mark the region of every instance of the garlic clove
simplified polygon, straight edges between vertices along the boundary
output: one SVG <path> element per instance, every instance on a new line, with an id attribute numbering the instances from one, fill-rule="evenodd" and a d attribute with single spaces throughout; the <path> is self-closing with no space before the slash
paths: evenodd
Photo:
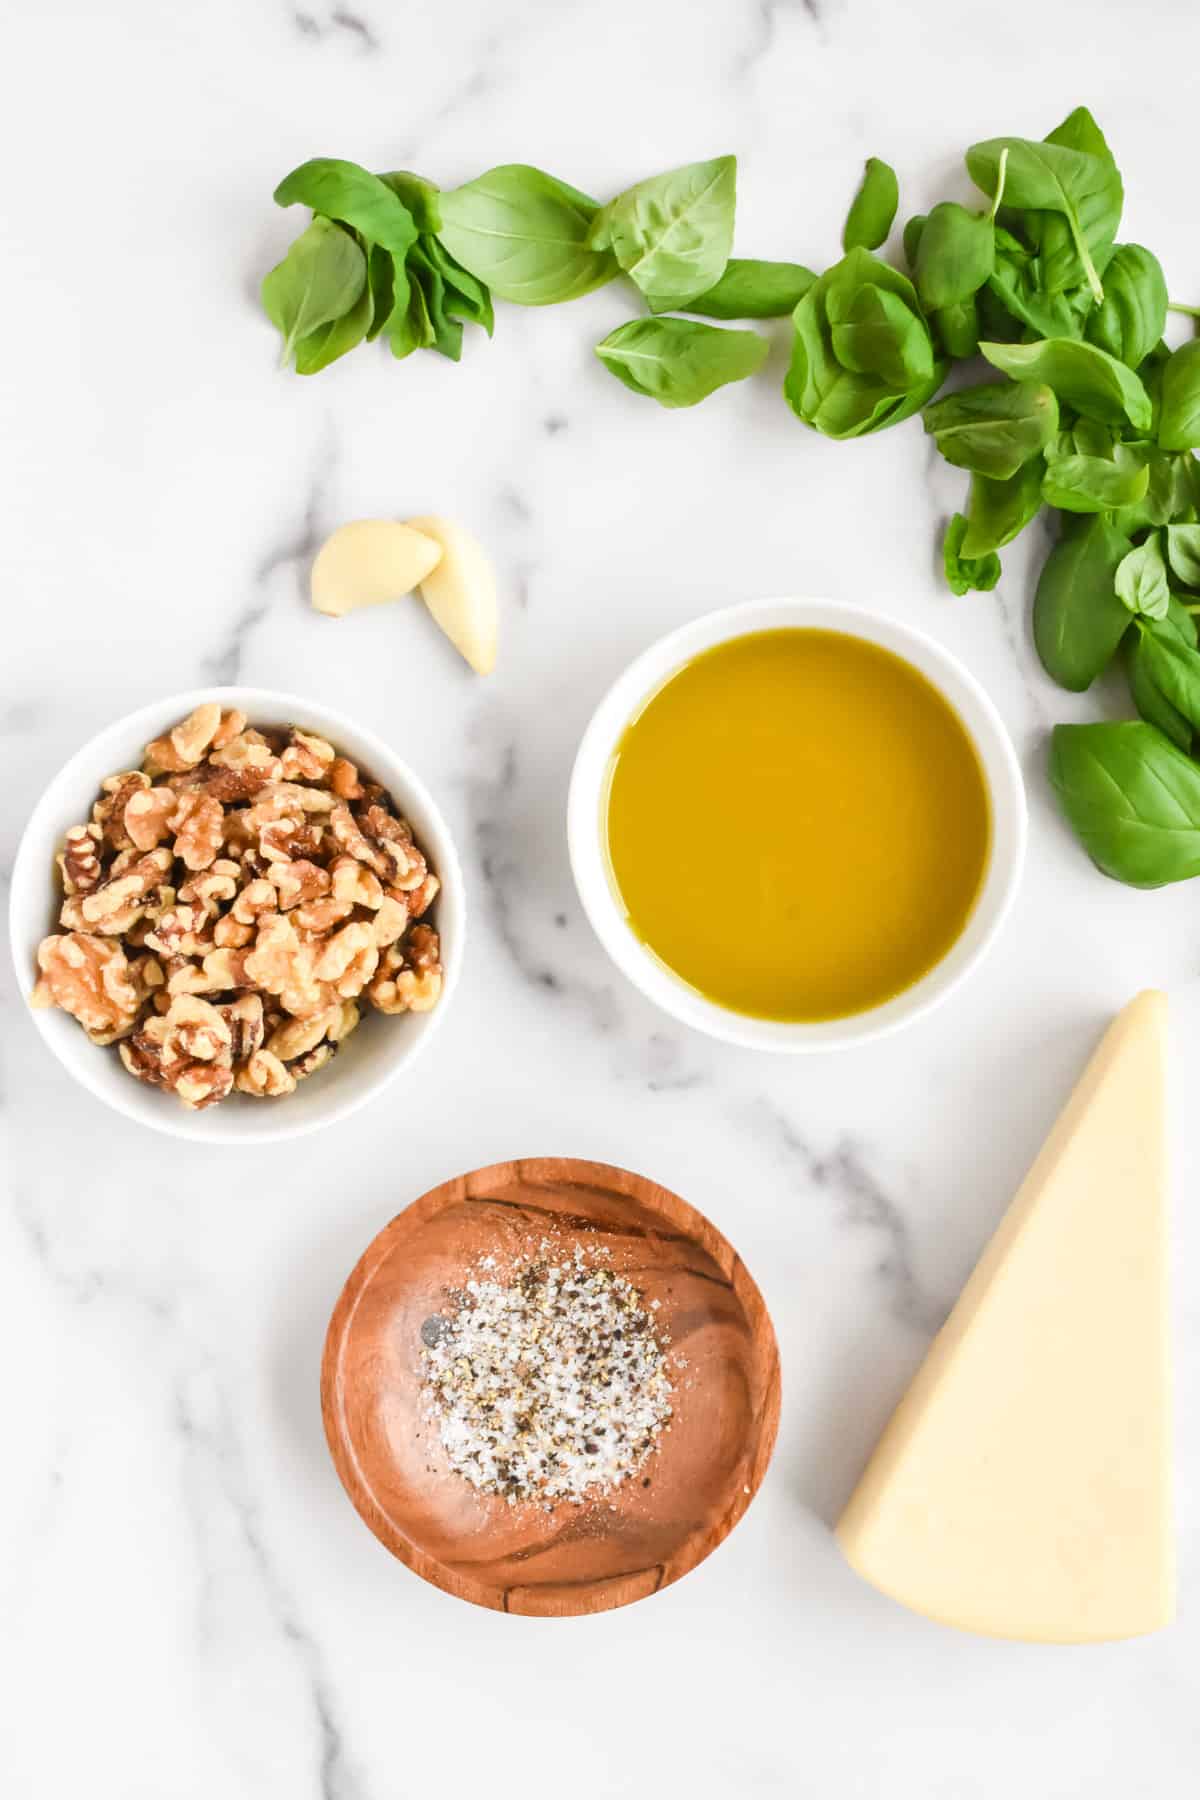
<path id="1" fill-rule="evenodd" d="M 496 662 L 498 611 L 494 572 L 480 545 L 464 528 L 443 517 L 431 516 L 412 519 L 407 524 L 422 536 L 435 540 L 441 547 L 441 559 L 420 582 L 420 594 L 437 624 L 477 673 L 490 674 Z"/>
<path id="2" fill-rule="evenodd" d="M 365 519 L 343 525 L 326 540 L 313 563 L 311 582 L 312 606 L 328 616 L 341 617 L 357 609 L 400 598 L 414 590 L 434 570 L 443 553 L 437 540 L 395 520 Z"/>

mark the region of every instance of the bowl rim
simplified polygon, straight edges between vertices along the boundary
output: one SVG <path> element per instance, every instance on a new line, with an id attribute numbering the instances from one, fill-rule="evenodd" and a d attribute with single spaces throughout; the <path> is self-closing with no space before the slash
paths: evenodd
<path id="1" fill-rule="evenodd" d="M 285 691 L 249 685 L 213 683 L 171 694 L 130 711 L 97 731 L 60 766 L 44 786 L 26 819 L 13 863 L 8 908 L 9 943 L 20 996 L 28 997 L 30 976 L 26 913 L 34 879 L 46 880 L 48 907 L 53 900 L 52 869 L 40 878 L 35 872 L 36 840 L 53 824 L 59 839 L 73 819 L 60 820 L 56 795 L 74 785 L 84 785 L 100 766 L 99 747 L 111 738 L 142 744 L 205 701 L 245 710 L 249 721 L 266 710 L 305 720 L 333 740 L 355 739 L 367 749 L 361 761 L 395 793 L 402 806 L 409 796 L 433 823 L 442 891 L 451 890 L 456 917 L 448 952 L 443 957 L 443 991 L 435 1008 L 423 1014 L 402 1055 L 364 1076 L 342 1099 L 293 1122 L 240 1110 L 235 1121 L 220 1107 L 190 1113 L 164 1095 L 162 1108 L 152 1112 L 137 1105 L 142 1088 L 130 1079 L 131 1095 L 102 1079 L 103 1063 L 72 1058 L 54 1024 L 57 1009 L 24 1008 L 40 1038 L 68 1074 L 98 1101 L 141 1126 L 200 1145 L 251 1145 L 307 1136 L 345 1119 L 379 1095 L 421 1052 L 441 1025 L 458 986 L 463 960 L 467 910 L 461 862 L 443 811 L 413 767 L 374 732 L 326 703 Z M 96 791 L 111 767 L 95 776 Z"/>
<path id="2" fill-rule="evenodd" d="M 374 1234 L 349 1273 L 333 1307 L 323 1343 L 320 1376 L 320 1402 L 325 1439 L 335 1471 L 350 1503 L 378 1541 L 412 1572 L 449 1595 L 489 1609 L 538 1617 L 578 1617 L 625 1606 L 663 1590 L 694 1570 L 727 1539 L 760 1492 L 776 1447 L 782 1400 L 781 1362 L 777 1333 L 762 1291 L 729 1239 L 705 1214 L 671 1188 L 623 1166 L 568 1156 L 538 1156 L 488 1164 L 442 1181 L 409 1203 Z M 455 1571 L 406 1533 L 380 1503 L 367 1473 L 362 1467 L 347 1419 L 343 1359 L 360 1309 L 374 1279 L 402 1241 L 449 1207 L 472 1201 L 486 1204 L 513 1173 L 533 1179 L 606 1187 L 660 1217 L 708 1253 L 722 1268 L 745 1316 L 762 1366 L 762 1390 L 752 1457 L 722 1516 L 702 1528 L 694 1524 L 678 1553 L 663 1565 L 654 1586 L 630 1585 L 634 1578 L 618 1577 L 578 1583 L 554 1608 L 511 1604 L 511 1591 Z"/>
<path id="3" fill-rule="evenodd" d="M 734 603 L 687 622 L 651 642 L 624 667 L 599 700 L 582 735 L 571 774 L 567 803 L 568 853 L 579 898 L 593 930 L 618 969 L 649 999 L 672 1017 L 716 1039 L 742 1047 L 787 1054 L 847 1048 L 878 1040 L 921 1018 L 943 1002 L 978 967 L 1006 921 L 1020 883 L 1028 834 L 1027 802 L 1019 761 L 1004 722 L 988 693 L 966 666 L 929 633 L 874 608 L 824 596 L 783 595 Z M 603 840 L 603 794 L 611 757 L 623 729 L 666 681 L 701 651 L 758 631 L 789 628 L 838 630 L 886 648 L 913 665 L 955 711 L 975 750 L 986 781 L 992 816 L 992 836 L 985 876 L 964 928 L 940 961 L 914 984 L 880 1005 L 840 1019 L 814 1022 L 776 1021 L 736 1012 L 706 998 L 668 968 L 634 934 L 616 897 Z"/>

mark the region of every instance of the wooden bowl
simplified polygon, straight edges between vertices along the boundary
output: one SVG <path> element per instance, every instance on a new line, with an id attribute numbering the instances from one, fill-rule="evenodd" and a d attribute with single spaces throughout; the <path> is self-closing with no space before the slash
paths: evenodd
<path id="1" fill-rule="evenodd" d="M 333 1313 L 324 1348 L 321 1397 L 325 1430 L 337 1472 L 356 1509 L 382 1543 L 415 1572 L 451 1594 L 497 1610 L 541 1616 L 575 1616 L 614 1608 L 656 1592 L 697 1566 L 730 1533 L 760 1486 L 774 1446 L 780 1406 L 779 1360 L 774 1330 L 757 1287 L 724 1237 L 686 1201 L 641 1176 L 612 1166 L 561 1157 L 496 1164 L 443 1184 L 410 1205 L 374 1239 L 349 1278 Z M 660 1307 L 654 1315 L 678 1360 L 671 1426 L 639 1474 L 598 1500 L 545 1509 L 480 1493 L 445 1465 L 435 1427 L 422 1415 L 421 1325 L 443 1311 L 487 1254 L 508 1265 L 534 1256 L 549 1236 L 555 1257 L 581 1250 L 624 1276 Z"/>

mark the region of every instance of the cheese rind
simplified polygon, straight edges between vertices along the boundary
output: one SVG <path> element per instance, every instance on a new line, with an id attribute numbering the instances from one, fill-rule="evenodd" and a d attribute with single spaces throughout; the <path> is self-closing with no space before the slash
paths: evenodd
<path id="1" fill-rule="evenodd" d="M 988 1635 L 1047 1642 L 1091 1642 L 1140 1635 L 1169 1623 L 1175 1610 L 1170 1478 L 1171 1411 L 1166 1273 L 1165 996 L 1147 991 L 1132 1002 L 1112 1024 L 884 1433 L 836 1529 L 844 1554 L 859 1574 L 896 1600 L 941 1622 Z"/>

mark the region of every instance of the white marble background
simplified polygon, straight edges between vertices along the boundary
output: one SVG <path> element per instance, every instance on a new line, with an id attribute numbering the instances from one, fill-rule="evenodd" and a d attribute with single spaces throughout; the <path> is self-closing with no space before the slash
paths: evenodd
<path id="1" fill-rule="evenodd" d="M 794 423 L 768 378 L 671 415 L 633 397 L 599 369 L 589 347 L 630 309 L 616 289 L 542 314 L 502 309 L 494 345 L 474 344 L 464 366 L 360 352 L 311 383 L 279 375 L 255 285 L 298 226 L 269 201 L 279 175 L 317 152 L 422 169 L 449 184 L 502 160 L 533 160 L 600 194 L 683 159 L 738 151 L 740 252 L 830 261 L 863 156 L 879 152 L 899 167 L 906 212 L 957 188 L 964 145 L 1006 129 L 1038 135 L 1085 99 L 1105 124 L 1127 175 L 1127 232 L 1160 250 L 1175 294 L 1200 299 L 1193 114 L 1200 22 L 1194 5 L 844 0 L 303 0 L 26 0 L 0 10 L 2 587 L 0 854 L 6 867 L 40 786 L 83 737 L 142 701 L 213 678 L 308 691 L 388 735 L 433 783 L 460 836 L 476 911 L 464 986 L 436 1047 L 397 1093 L 327 1136 L 244 1154 L 176 1148 L 102 1111 L 37 1044 L 5 968 L 0 1249 L 0 1792 L 25 1800 L 377 1800 L 698 1795 L 1124 1800 L 1192 1795 L 1200 1762 L 1200 1233 L 1180 1192 L 1182 1621 L 1151 1641 L 1091 1650 L 1043 1650 L 958 1637 L 890 1605 L 844 1568 L 826 1526 L 1108 1015 L 1142 984 L 1186 984 L 1200 948 L 1195 891 L 1135 895 L 1096 876 L 1050 812 L 1041 769 L 1047 722 L 1085 711 L 1042 680 L 1026 640 L 1027 571 L 1012 555 L 999 595 L 953 600 L 934 576 L 935 531 L 959 490 L 911 426 L 852 447 L 822 443 Z M 324 1324 L 345 1272 L 390 1213 L 445 1175 L 501 1157 L 548 1151 L 627 1162 L 686 1193 L 734 1238 L 773 1306 L 786 1366 L 784 1427 L 766 1488 L 728 1545 L 681 1585 L 628 1612 L 558 1626 L 468 1610 L 391 1563 L 345 1503 L 323 1448 L 315 1385 Z M 730 600 L 787 590 L 867 599 L 935 633 L 987 683 L 1026 764 L 1034 816 L 1028 878 L 1006 937 L 968 989 L 901 1040 L 818 1061 L 775 1061 L 707 1043 L 657 1016 L 613 974 L 580 915 L 565 862 L 561 814 L 572 747 L 598 694 L 631 655 L 664 629 Z M 348 516 L 438 509 L 471 521 L 496 556 L 505 596 L 501 669 L 487 685 L 470 676 L 411 606 L 332 627 L 305 610 L 305 563 L 322 534 Z"/>

